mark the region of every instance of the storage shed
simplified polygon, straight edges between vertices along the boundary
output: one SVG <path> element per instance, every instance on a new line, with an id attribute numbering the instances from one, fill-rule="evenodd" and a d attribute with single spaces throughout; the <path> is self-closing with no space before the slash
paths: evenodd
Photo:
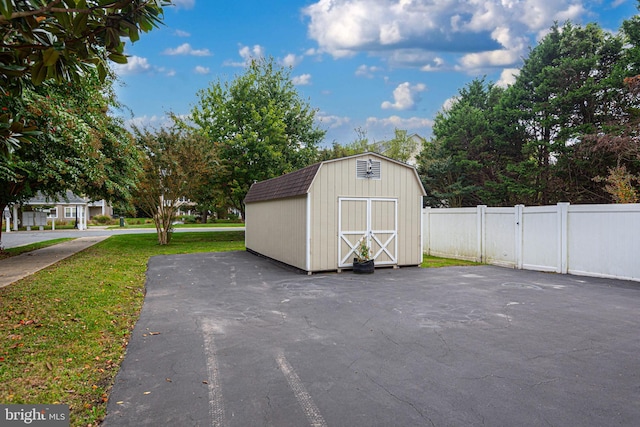
<path id="1" fill-rule="evenodd" d="M 245 197 L 246 249 L 308 272 L 333 271 L 352 267 L 355 250 L 361 239 L 366 239 L 377 266 L 401 266 L 418 265 L 422 262 L 421 225 L 422 196 L 426 194 L 415 168 L 375 153 L 366 153 L 322 162 L 282 176 L 253 184 Z"/>

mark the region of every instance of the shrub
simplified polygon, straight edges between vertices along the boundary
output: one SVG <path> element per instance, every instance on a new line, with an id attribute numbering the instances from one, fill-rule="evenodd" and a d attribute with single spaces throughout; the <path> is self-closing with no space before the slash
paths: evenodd
<path id="1" fill-rule="evenodd" d="M 109 215 L 96 215 L 91 219 L 96 223 L 101 225 L 105 225 L 110 223 L 112 219 Z"/>
<path id="2" fill-rule="evenodd" d="M 195 224 L 196 222 L 196 217 L 193 215 L 183 215 L 178 218 L 177 219 L 181 220 L 183 223 L 188 224 Z"/>

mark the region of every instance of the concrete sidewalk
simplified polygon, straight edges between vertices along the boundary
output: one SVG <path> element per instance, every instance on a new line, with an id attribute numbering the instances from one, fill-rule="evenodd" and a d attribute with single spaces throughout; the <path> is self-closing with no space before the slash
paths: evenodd
<path id="1" fill-rule="evenodd" d="M 104 240 L 110 236 L 87 236 L 72 240 L 5 259 L 0 260 L 0 288 L 6 286 L 32 274 Z"/>

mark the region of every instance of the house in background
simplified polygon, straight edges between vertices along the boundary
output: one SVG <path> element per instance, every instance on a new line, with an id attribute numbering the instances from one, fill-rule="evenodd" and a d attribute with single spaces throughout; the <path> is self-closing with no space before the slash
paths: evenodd
<path id="1" fill-rule="evenodd" d="M 105 200 L 95 201 L 91 201 L 87 198 L 76 195 L 69 190 L 65 194 L 53 199 L 45 196 L 40 193 L 20 205 L 13 205 L 11 219 L 13 223 L 13 230 L 17 232 L 19 225 L 26 227 L 28 231 L 33 227 L 37 227 L 42 230 L 50 220 L 53 230 L 57 221 L 59 225 L 64 222 L 75 222 L 78 229 L 83 230 L 87 228 L 87 221 L 97 215 L 113 216 L 113 209 Z M 15 220 L 20 218 L 20 224 Z"/>
<path id="2" fill-rule="evenodd" d="M 427 141 L 426 139 L 416 133 L 410 135 L 408 135 L 407 138 L 413 146 L 413 147 L 410 153 L 407 153 L 408 156 L 405 161 L 408 164 L 412 166 L 417 166 L 417 158 L 422 150 L 424 145 Z M 390 141 L 382 141 L 377 143 L 372 147 L 372 151 L 377 152 L 385 156 L 390 157 Z"/>

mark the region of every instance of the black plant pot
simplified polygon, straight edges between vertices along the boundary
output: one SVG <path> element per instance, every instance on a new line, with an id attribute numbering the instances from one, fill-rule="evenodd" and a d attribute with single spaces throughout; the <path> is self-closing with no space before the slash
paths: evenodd
<path id="1" fill-rule="evenodd" d="M 357 259 L 354 259 L 353 264 L 353 273 L 358 274 L 370 274 L 374 273 L 374 260 L 370 260 L 362 262 L 357 261 Z"/>

